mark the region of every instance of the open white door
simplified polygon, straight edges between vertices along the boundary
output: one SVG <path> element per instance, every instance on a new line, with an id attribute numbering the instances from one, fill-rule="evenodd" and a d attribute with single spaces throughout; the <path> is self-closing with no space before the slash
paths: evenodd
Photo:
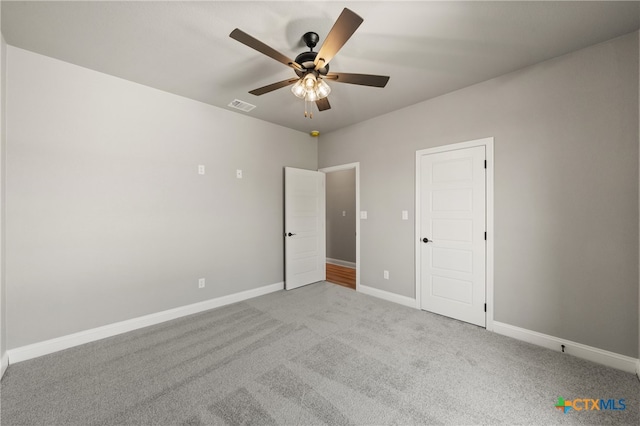
<path id="1" fill-rule="evenodd" d="M 290 290 L 311 283 L 325 280 L 326 275 L 325 264 L 326 259 L 325 210 L 325 174 L 320 172 L 286 167 L 285 172 L 285 289 Z"/>

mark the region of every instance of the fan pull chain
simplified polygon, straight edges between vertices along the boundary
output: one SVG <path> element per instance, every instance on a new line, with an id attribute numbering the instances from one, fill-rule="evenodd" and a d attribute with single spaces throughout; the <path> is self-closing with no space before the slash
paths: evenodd
<path id="1" fill-rule="evenodd" d="M 308 117 L 311 119 L 313 118 L 313 115 L 312 108 L 308 108 L 308 102 L 305 98 L 305 109 L 304 114 L 305 118 Z M 310 110 L 312 111 L 307 111 Z"/>

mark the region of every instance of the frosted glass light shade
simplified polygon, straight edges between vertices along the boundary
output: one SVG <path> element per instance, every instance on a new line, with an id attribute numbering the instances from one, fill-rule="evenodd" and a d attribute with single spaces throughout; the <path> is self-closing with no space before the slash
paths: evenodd
<path id="1" fill-rule="evenodd" d="M 310 72 L 303 77 L 303 83 L 308 92 L 309 91 L 315 89 L 316 85 L 316 75 Z"/>
<path id="2" fill-rule="evenodd" d="M 322 80 L 318 79 L 316 87 L 316 92 L 318 96 L 318 100 L 326 97 L 330 94 L 331 90 L 330 86 Z"/>
<path id="3" fill-rule="evenodd" d="M 306 90 L 304 85 L 302 79 L 300 79 L 292 86 L 291 90 L 294 95 L 299 98 L 304 99 L 306 95 Z"/>

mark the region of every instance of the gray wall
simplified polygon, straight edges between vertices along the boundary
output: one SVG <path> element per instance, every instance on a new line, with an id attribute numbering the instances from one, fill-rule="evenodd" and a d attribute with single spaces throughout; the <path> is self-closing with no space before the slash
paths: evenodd
<path id="1" fill-rule="evenodd" d="M 414 221 L 401 221 L 400 210 L 414 211 L 414 166 L 416 150 L 486 137 L 495 136 L 495 320 L 637 358 L 638 354 L 638 223 L 638 129 L 638 33 L 591 47 L 343 129 L 323 135 L 319 145 L 319 167 L 360 161 L 361 209 L 368 211 L 368 220 L 361 220 L 361 284 L 405 296 L 414 297 Z M 391 280 L 383 280 L 382 269 L 390 270 Z"/>
<path id="2" fill-rule="evenodd" d="M 317 169 L 317 140 L 298 132 L 9 46 L 8 51 L 6 266 L 8 342 L 9 349 L 132 318 L 283 281 L 283 166 Z M 197 279 L 206 277 L 206 288 L 198 290 Z M 206 175 L 197 175 L 197 165 L 206 165 Z M 236 179 L 236 169 L 243 169 L 243 179 Z"/>
<path id="3" fill-rule="evenodd" d="M 356 216 L 355 168 L 327 173 L 326 176 L 326 236 L 327 258 L 356 263 L 356 257 Z"/>

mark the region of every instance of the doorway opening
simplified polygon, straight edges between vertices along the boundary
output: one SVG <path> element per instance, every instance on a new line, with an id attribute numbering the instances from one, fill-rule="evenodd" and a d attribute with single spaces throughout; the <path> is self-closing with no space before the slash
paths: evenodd
<path id="1" fill-rule="evenodd" d="M 360 251 L 359 236 L 360 232 L 359 211 L 359 163 L 353 163 L 325 168 L 318 170 L 326 174 L 326 179 L 326 281 L 356 290 L 359 290 L 359 263 Z"/>

